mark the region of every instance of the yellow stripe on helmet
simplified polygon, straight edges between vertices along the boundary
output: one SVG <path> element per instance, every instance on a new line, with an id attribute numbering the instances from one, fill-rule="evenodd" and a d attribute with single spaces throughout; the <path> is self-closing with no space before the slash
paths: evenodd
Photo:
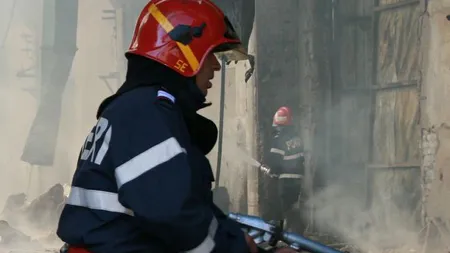
<path id="1" fill-rule="evenodd" d="M 167 33 L 168 33 L 174 29 L 173 25 L 170 22 L 161 12 L 157 7 L 155 4 L 151 4 L 149 8 L 149 12 L 153 17 L 166 32 Z M 198 70 L 200 64 L 199 63 L 191 48 L 187 45 L 183 45 L 182 43 L 176 42 L 179 48 L 188 62 L 190 66 L 194 72 Z"/>

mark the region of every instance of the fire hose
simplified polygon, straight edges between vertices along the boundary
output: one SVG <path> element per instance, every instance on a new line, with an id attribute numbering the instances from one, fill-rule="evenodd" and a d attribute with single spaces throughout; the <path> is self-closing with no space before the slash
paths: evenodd
<path id="1" fill-rule="evenodd" d="M 313 253 L 344 253 L 340 251 L 295 233 L 283 231 L 283 221 L 273 221 L 267 222 L 261 218 L 256 216 L 246 215 L 235 213 L 229 213 L 228 217 L 242 225 L 243 229 L 251 236 L 259 247 L 265 243 L 272 247 L 276 247 L 278 242 L 284 242 L 292 248 L 298 251 L 307 251 Z"/>

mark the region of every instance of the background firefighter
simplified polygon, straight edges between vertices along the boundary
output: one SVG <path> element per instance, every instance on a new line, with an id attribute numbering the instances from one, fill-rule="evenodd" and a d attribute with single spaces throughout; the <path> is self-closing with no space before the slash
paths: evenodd
<path id="1" fill-rule="evenodd" d="M 266 164 L 270 169 L 270 173 L 278 176 L 272 180 L 269 187 L 272 193 L 269 197 L 273 203 L 279 203 L 282 205 L 272 205 L 275 206 L 280 206 L 280 208 L 272 213 L 271 218 L 276 219 L 285 219 L 289 228 L 296 230 L 297 233 L 301 229 L 300 214 L 293 210 L 299 200 L 301 193 L 301 184 L 304 173 L 304 154 L 302 142 L 297 133 L 292 123 L 292 114 L 290 108 L 286 107 L 280 107 L 276 112 L 273 118 L 273 128 L 271 145 L 269 155 L 266 160 Z"/>

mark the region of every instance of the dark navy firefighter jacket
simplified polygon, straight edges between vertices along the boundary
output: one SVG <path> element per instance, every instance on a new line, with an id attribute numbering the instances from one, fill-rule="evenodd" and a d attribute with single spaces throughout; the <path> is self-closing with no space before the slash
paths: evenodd
<path id="1" fill-rule="evenodd" d="M 212 203 L 211 183 L 214 179 L 209 162 L 205 156 L 215 144 L 217 137 L 217 128 L 213 122 L 197 114 L 197 110 L 204 107 L 205 98 L 194 82 L 175 73 L 171 70 L 150 60 L 135 56 L 129 56 L 127 80 L 117 93 L 105 100 L 101 105 L 97 114 L 98 119 L 97 123 L 88 136 L 81 150 L 76 170 L 73 179 L 71 192 L 60 218 L 57 234 L 65 242 L 74 247 L 82 247 L 93 253 L 158 252 L 188 252 L 197 253 L 218 252 L 248 253 L 248 249 L 243 232 L 238 224 L 228 218 Z"/>
<path id="2" fill-rule="evenodd" d="M 304 174 L 304 153 L 302 140 L 298 136 L 293 126 L 273 126 L 272 139 L 272 143 L 268 159 L 267 164 L 273 171 L 273 173 L 278 174 L 280 179 L 301 179 Z"/>

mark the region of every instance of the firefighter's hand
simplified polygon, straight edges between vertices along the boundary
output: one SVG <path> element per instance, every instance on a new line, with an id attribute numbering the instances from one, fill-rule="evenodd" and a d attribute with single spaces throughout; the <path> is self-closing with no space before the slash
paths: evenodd
<path id="1" fill-rule="evenodd" d="M 270 175 L 271 171 L 271 170 L 267 165 L 261 164 L 259 167 L 260 170 L 265 174 Z"/>
<path id="2" fill-rule="evenodd" d="M 250 235 L 246 234 L 245 233 L 246 241 L 250 251 L 248 252 L 253 253 L 258 253 L 258 251 L 259 251 L 257 246 L 254 240 Z"/>
<path id="3" fill-rule="evenodd" d="M 273 173 L 273 172 L 267 165 L 261 164 L 259 168 L 263 173 L 272 178 L 277 178 L 278 176 L 277 174 Z"/>

